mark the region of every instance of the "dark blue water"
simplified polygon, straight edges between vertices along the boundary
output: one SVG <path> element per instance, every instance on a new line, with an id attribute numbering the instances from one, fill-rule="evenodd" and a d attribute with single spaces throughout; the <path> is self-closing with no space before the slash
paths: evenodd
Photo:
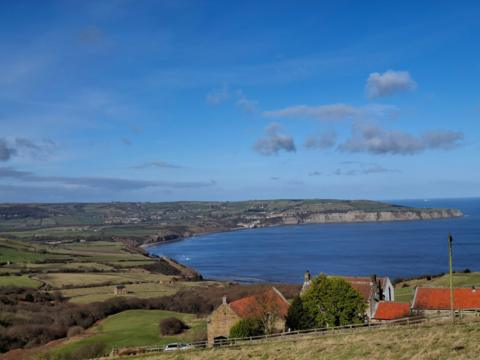
<path id="1" fill-rule="evenodd" d="M 432 207 L 459 208 L 466 217 L 439 220 L 349 224 L 317 224 L 253 229 L 193 237 L 181 241 L 149 248 L 151 254 L 166 255 L 195 268 L 207 278 L 254 282 L 301 282 L 304 271 L 308 269 L 312 272 L 342 275 L 362 275 L 379 274 L 397 278 L 444 272 L 448 271 L 447 237 L 450 231 L 454 237 L 454 268 L 458 270 L 467 268 L 480 271 L 480 199 L 450 199 L 425 201 L 411 200 L 395 201 L 391 203 L 419 207 Z"/>

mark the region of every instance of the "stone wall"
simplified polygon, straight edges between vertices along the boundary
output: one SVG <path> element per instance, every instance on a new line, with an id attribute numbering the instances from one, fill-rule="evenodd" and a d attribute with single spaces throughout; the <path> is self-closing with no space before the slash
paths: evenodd
<path id="1" fill-rule="evenodd" d="M 211 314 L 209 318 L 207 327 L 208 341 L 209 344 L 212 345 L 216 337 L 224 337 L 228 338 L 231 327 L 237 323 L 241 318 L 230 308 L 228 304 L 222 304 Z"/>

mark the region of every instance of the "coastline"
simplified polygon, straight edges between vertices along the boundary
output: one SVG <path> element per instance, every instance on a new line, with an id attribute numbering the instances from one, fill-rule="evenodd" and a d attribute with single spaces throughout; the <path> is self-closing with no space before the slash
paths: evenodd
<path id="1" fill-rule="evenodd" d="M 315 222 L 273 224 L 250 227 L 240 227 L 210 231 L 204 231 L 170 240 L 150 242 L 138 246 L 147 252 L 150 247 L 165 245 L 172 243 L 178 242 L 195 237 L 199 236 L 223 233 L 227 233 L 241 231 L 268 228 L 288 227 L 310 225 L 350 224 L 387 223 L 403 222 L 422 221 L 432 221 L 449 219 L 462 218 L 466 216 L 460 209 L 436 209 L 434 208 L 429 210 L 442 211 L 446 211 L 459 214 L 460 215 L 455 215 L 436 217 L 429 218 L 399 219 L 400 218 L 390 219 L 373 220 L 341 221 Z M 427 209 L 414 209 L 421 212 Z"/>

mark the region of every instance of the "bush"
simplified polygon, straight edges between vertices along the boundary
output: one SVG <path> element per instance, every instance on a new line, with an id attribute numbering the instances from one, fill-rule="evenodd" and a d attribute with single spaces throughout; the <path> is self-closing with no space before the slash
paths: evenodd
<path id="1" fill-rule="evenodd" d="M 187 325 L 180 320 L 174 317 L 170 317 L 168 318 L 162 319 L 159 324 L 160 331 L 161 335 L 174 335 L 179 334 L 185 330 L 189 328 Z"/>
<path id="2" fill-rule="evenodd" d="M 90 359 L 99 357 L 103 356 L 107 354 L 107 346 L 103 343 L 95 343 L 91 344 L 85 344 L 80 346 L 70 353 L 69 360 L 77 360 Z"/>
<path id="3" fill-rule="evenodd" d="M 230 330 L 229 337 L 232 338 L 244 338 L 254 336 L 262 335 L 264 332 L 262 328 L 261 323 L 258 319 L 252 318 L 246 318 L 248 319 L 243 319 L 237 322 Z"/>
<path id="4" fill-rule="evenodd" d="M 73 326 L 69 328 L 67 332 L 67 337 L 71 337 L 83 334 L 84 330 L 83 327 L 79 326 Z"/>
<path id="5" fill-rule="evenodd" d="M 292 330 L 300 330 L 309 329 L 315 327 L 315 322 L 313 318 L 309 313 L 305 307 L 301 298 L 298 295 L 292 302 L 288 310 L 286 321 L 286 327 Z"/>
<path id="6" fill-rule="evenodd" d="M 303 305 L 309 317 L 313 318 L 315 327 L 338 326 L 360 323 L 364 322 L 366 304 L 360 293 L 356 290 L 345 280 L 341 278 L 330 278 L 323 274 L 314 278 L 311 286 L 302 296 Z"/>

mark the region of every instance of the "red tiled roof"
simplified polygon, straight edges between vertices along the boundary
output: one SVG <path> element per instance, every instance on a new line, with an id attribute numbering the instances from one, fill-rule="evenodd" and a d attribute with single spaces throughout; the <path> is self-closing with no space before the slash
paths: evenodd
<path id="1" fill-rule="evenodd" d="M 359 292 L 364 299 L 365 301 L 369 301 L 372 295 L 374 290 L 372 285 L 365 283 L 350 283 L 351 286 Z"/>
<path id="2" fill-rule="evenodd" d="M 413 309 L 418 310 L 450 310 L 450 288 L 426 288 L 420 287 L 416 289 L 414 298 Z M 480 290 L 476 290 L 471 288 L 454 288 L 454 308 L 459 310 L 480 309 Z"/>
<path id="3" fill-rule="evenodd" d="M 379 302 L 373 318 L 379 320 L 391 320 L 404 318 L 410 316 L 410 307 L 409 303 L 399 302 L 382 301 Z"/>
<path id="4" fill-rule="evenodd" d="M 273 288 L 263 293 L 247 297 L 231 302 L 229 305 L 232 310 L 240 317 L 244 318 L 260 316 L 265 312 L 275 312 L 284 319 L 288 313 L 289 303 L 277 289 Z"/>

